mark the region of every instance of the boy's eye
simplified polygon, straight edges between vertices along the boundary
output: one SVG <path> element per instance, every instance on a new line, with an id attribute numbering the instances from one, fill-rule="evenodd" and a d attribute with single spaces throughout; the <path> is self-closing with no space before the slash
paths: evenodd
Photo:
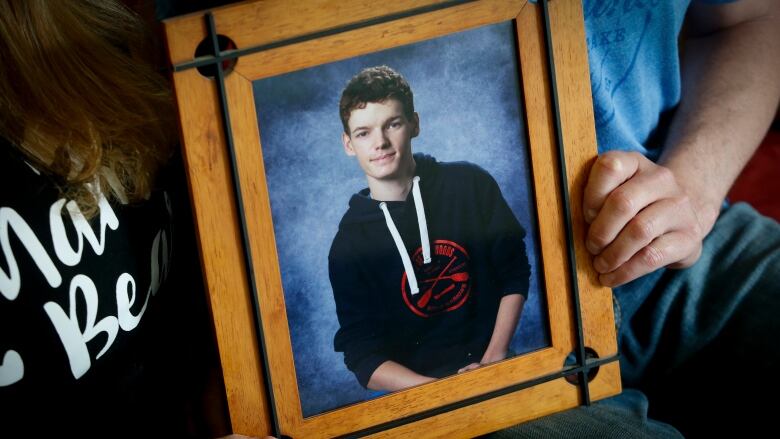
<path id="1" fill-rule="evenodd" d="M 401 122 L 399 121 L 395 121 L 390 124 L 390 127 L 395 128 L 397 128 L 401 126 Z"/>
<path id="2" fill-rule="evenodd" d="M 355 137 L 364 137 L 366 136 L 366 132 L 365 131 L 361 131 L 357 133 L 356 132 Z"/>

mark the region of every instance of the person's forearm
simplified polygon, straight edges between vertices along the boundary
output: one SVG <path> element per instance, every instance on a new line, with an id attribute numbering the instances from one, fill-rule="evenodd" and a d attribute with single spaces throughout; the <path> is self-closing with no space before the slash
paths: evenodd
<path id="1" fill-rule="evenodd" d="M 761 141 L 774 116 L 780 95 L 780 37 L 779 2 L 771 0 L 768 7 L 756 17 L 708 34 L 709 29 L 700 29 L 706 35 L 688 39 L 685 44 L 682 71 L 682 99 L 673 121 L 660 163 L 669 168 L 691 198 L 705 233 L 709 231 L 716 220 L 722 202 L 731 186 Z"/>
<path id="2" fill-rule="evenodd" d="M 525 300 L 523 296 L 519 294 L 511 294 L 505 296 L 501 299 L 493 332 L 488 346 L 480 362 L 483 364 L 487 364 L 504 359 L 506 357 L 509 345 L 516 329 Z"/>
<path id="3" fill-rule="evenodd" d="M 384 361 L 374 372 L 368 382 L 368 388 L 374 390 L 379 390 L 394 391 L 399 390 L 433 381 L 436 379 L 419 374 L 404 366 L 393 361 Z"/>

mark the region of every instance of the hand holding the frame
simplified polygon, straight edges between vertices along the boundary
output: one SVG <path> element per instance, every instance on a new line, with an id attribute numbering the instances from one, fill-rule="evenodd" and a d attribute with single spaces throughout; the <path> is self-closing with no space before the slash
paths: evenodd
<path id="1" fill-rule="evenodd" d="M 683 60 L 683 96 L 671 124 L 664 151 L 659 160 L 665 166 L 658 166 L 636 154 L 610 152 L 598 158 L 591 172 L 584 196 L 585 220 L 592 224 L 587 239 L 589 251 L 595 255 L 594 264 L 604 285 L 617 286 L 663 266 L 677 268 L 688 267 L 699 258 L 702 240 L 717 219 L 723 198 L 759 143 L 777 108 L 778 82 L 766 79 L 776 77 L 778 55 L 778 3 L 767 0 L 753 0 L 721 5 L 692 4 L 689 14 L 691 24 Z"/>
<path id="2" fill-rule="evenodd" d="M 599 156 L 592 168 L 584 192 L 583 209 L 586 221 L 590 224 L 586 240 L 586 246 L 589 252 L 595 256 L 593 263 L 602 284 L 611 287 L 621 285 L 662 267 L 684 268 L 693 264 L 701 255 L 702 241 L 709 227 L 703 225 L 691 198 L 680 184 L 672 171 L 665 167 L 654 163 L 641 154 L 616 151 L 612 151 Z"/>

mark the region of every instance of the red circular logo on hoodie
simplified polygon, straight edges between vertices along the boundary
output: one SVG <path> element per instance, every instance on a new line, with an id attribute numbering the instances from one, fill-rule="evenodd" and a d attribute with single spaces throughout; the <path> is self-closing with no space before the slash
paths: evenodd
<path id="1" fill-rule="evenodd" d="M 431 254 L 431 263 L 424 263 L 421 247 L 417 249 L 411 259 L 414 266 L 419 290 L 418 294 L 412 294 L 407 281 L 407 276 L 404 271 L 401 282 L 401 288 L 403 299 L 412 312 L 422 317 L 427 317 L 458 309 L 468 300 L 471 290 L 471 276 L 469 270 L 469 256 L 465 249 L 456 243 L 446 240 L 437 240 L 432 243 Z"/>

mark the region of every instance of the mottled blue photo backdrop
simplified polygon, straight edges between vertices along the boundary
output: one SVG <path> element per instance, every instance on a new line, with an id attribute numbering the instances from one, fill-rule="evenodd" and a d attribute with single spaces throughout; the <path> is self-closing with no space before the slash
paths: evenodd
<path id="1" fill-rule="evenodd" d="M 404 75 L 412 88 L 421 126 L 421 135 L 413 140 L 413 151 L 427 153 L 442 161 L 466 160 L 485 168 L 498 182 L 507 201 L 528 234 L 526 240 L 531 268 L 529 297 L 511 347 L 516 354 L 525 353 L 550 345 L 543 283 L 539 271 L 538 235 L 518 74 L 514 27 L 510 21 L 270 78 L 255 81 L 253 85 L 276 240 L 303 414 L 309 416 L 370 398 L 370 392 L 362 388 L 343 362 L 342 354 L 334 351 L 333 340 L 338 324 L 328 273 L 328 252 L 342 215 L 346 212 L 350 196 L 368 185 L 356 159 L 345 154 L 340 139 L 342 131 L 338 109 L 340 94 L 347 81 L 362 68 L 385 64 Z"/>

